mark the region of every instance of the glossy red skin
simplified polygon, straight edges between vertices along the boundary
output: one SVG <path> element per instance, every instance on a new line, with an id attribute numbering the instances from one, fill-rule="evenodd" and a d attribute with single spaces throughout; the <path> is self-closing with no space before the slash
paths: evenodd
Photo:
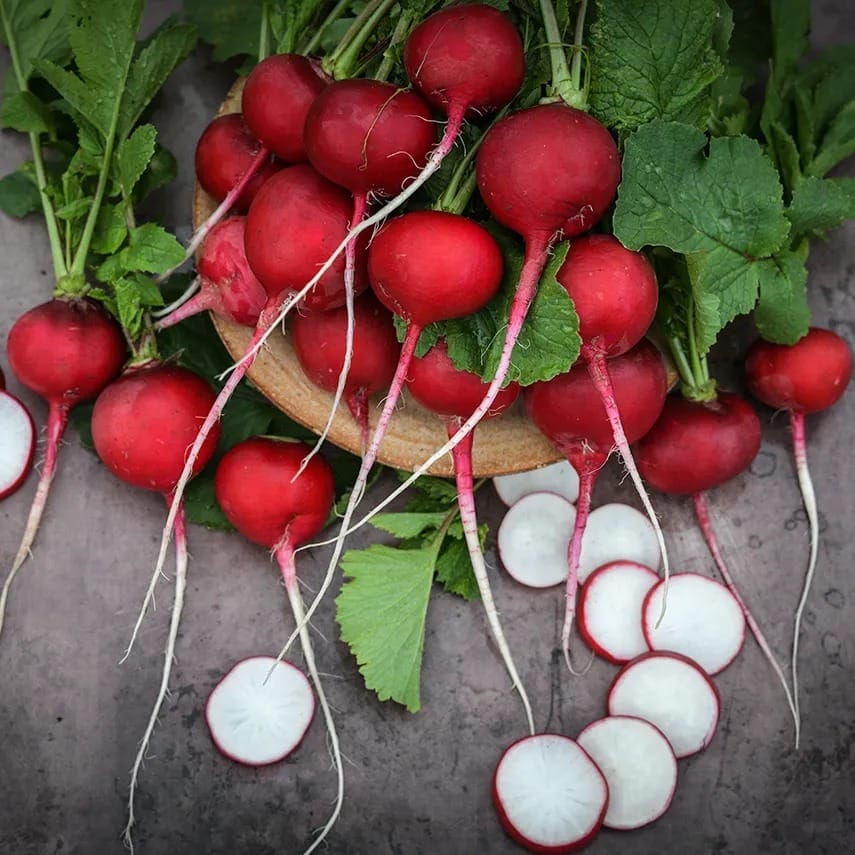
<path id="1" fill-rule="evenodd" d="M 0 500 L 1 500 L 15 493 L 25 482 L 32 468 L 37 443 L 36 439 L 38 435 L 31 415 L 23 403 L 16 398 L 5 391 L 5 386 L 3 380 L 2 372 L 0 372 L 0 395 L 7 395 L 17 403 L 28 419 L 31 428 L 32 440 L 26 460 L 21 470 L 19 477 L 5 489 L 0 489 Z"/>
<path id="2" fill-rule="evenodd" d="M 440 339 L 423 357 L 414 357 L 408 371 L 406 386 L 413 398 L 430 411 L 441 415 L 466 419 L 475 411 L 483 399 L 490 385 L 475 374 L 456 368 L 448 354 L 446 342 Z M 514 382 L 500 390 L 487 416 L 491 418 L 501 415 L 516 401 L 520 392 L 519 384 Z"/>
<path id="3" fill-rule="evenodd" d="M 254 327 L 267 301 L 267 293 L 250 268 L 245 254 L 245 217 L 235 216 L 221 221 L 215 225 L 201 246 L 197 263 L 197 272 L 202 278 L 201 289 L 205 294 L 212 310 L 243 325 Z"/>
<path id="4" fill-rule="evenodd" d="M 831 406 L 841 398 L 852 376 L 852 353 L 844 339 L 829 330 L 812 327 L 807 334 L 794 345 L 780 345 L 758 340 L 750 348 L 745 359 L 745 370 L 748 387 L 753 395 L 768 406 L 778 409 L 800 410 L 809 413 L 819 412 Z"/>
<path id="5" fill-rule="evenodd" d="M 275 299 L 284 293 L 299 291 L 309 282 L 348 232 L 353 211 L 353 199 L 347 191 L 325 179 L 308 165 L 297 165 L 282 170 L 270 179 L 258 194 L 247 215 L 245 237 L 246 256 L 251 269 L 265 289 L 269 298 Z M 324 310 L 345 305 L 344 273 L 345 257 L 343 252 L 301 303 L 308 309 Z M 365 248 L 368 238 L 365 234 L 357 243 L 354 290 L 357 295 L 368 286 Z"/>
<path id="6" fill-rule="evenodd" d="M 305 122 L 310 108 L 316 97 L 330 82 L 312 61 L 303 56 L 294 54 L 276 54 L 268 57 L 256 65 L 247 78 L 242 94 L 242 110 L 246 124 L 253 135 L 287 164 L 306 162 L 307 157 L 303 140 Z"/>
<path id="7" fill-rule="evenodd" d="M 436 140 L 435 126 L 429 107 L 417 93 L 380 81 L 365 79 L 340 80 L 325 88 L 315 100 L 306 119 L 304 141 L 309 161 L 320 174 L 356 195 L 365 195 L 370 192 L 386 195 L 396 195 L 406 182 L 421 171 Z"/>
<path id="8" fill-rule="evenodd" d="M 354 303 L 354 331 L 352 360 L 345 388 L 346 393 L 352 394 L 361 390 L 368 396 L 389 386 L 395 372 L 401 348 L 396 336 L 392 315 L 370 292 L 365 292 Z M 292 315 L 290 324 L 291 338 L 298 361 L 311 382 L 330 393 L 336 392 L 340 372 L 344 364 L 347 317 L 346 307 L 320 312 L 299 312 Z"/>
<path id="9" fill-rule="evenodd" d="M 759 451 L 761 440 L 761 424 L 753 408 L 743 399 L 731 393 L 719 392 L 716 401 L 704 403 L 692 402 L 680 396 L 669 397 L 656 424 L 637 444 L 634 454 L 639 472 L 650 485 L 661 492 L 678 495 L 702 492 L 724 483 L 747 469 Z"/>
<path id="10" fill-rule="evenodd" d="M 589 114 L 560 103 L 533 106 L 513 113 L 497 122 L 487 133 L 476 157 L 476 173 L 480 194 L 496 220 L 529 240 L 547 240 L 554 235 L 573 237 L 591 229 L 600 219 L 614 199 L 620 179 L 620 159 L 617 147 L 608 130 Z"/>
<path id="11" fill-rule="evenodd" d="M 279 546 L 286 536 L 291 547 L 295 548 L 315 536 L 324 526 L 334 503 L 334 485 L 332 471 L 320 455 L 313 457 L 301 475 L 292 483 L 303 459 L 312 450 L 308 445 L 270 438 L 253 437 L 234 446 L 222 457 L 215 473 L 216 497 L 228 519 L 245 538 L 271 550 Z"/>
<path id="12" fill-rule="evenodd" d="M 248 128 L 241 114 L 228 114 L 214 119 L 202 133 L 195 150 L 195 170 L 197 179 L 204 190 L 219 202 L 224 199 L 249 167 L 261 148 L 261 144 Z M 241 193 L 233 207 L 234 211 L 245 212 L 255 195 L 268 178 L 280 169 L 281 165 L 272 160 L 260 168 Z"/>
<path id="13" fill-rule="evenodd" d="M 525 58 L 521 38 L 509 17 L 493 7 L 481 4 L 466 4 L 445 8 L 428 17 L 412 31 L 405 45 L 403 57 L 405 69 L 412 84 L 433 107 L 448 113 L 450 105 L 466 108 L 466 116 L 471 118 L 495 111 L 510 102 L 520 89 L 525 74 Z"/>
<path id="14" fill-rule="evenodd" d="M 502 254 L 495 240 L 482 226 L 460 215 L 434 211 L 417 211 L 389 220 L 373 238 L 368 253 L 368 275 L 373 291 L 384 305 L 409 323 L 424 326 L 434 321 L 466 316 L 482 308 L 496 293 L 500 287 L 504 266 Z"/>
<path id="15" fill-rule="evenodd" d="M 13 324 L 7 339 L 7 350 L 10 367 L 22 384 L 51 402 L 71 407 L 80 402 L 93 399 L 121 370 L 127 357 L 127 346 L 119 325 L 98 305 L 86 299 L 53 299 L 28 311 Z"/>
<path id="16" fill-rule="evenodd" d="M 658 286 L 653 268 L 643 254 L 625 249 L 617 239 L 609 235 L 598 234 L 584 236 L 571 242 L 566 258 L 555 276 L 573 300 L 580 320 L 580 335 L 584 344 L 610 358 L 626 352 L 643 338 L 653 321 L 658 303 Z"/>
<path id="17" fill-rule="evenodd" d="M 181 476 L 188 450 L 195 440 L 198 430 L 215 401 L 216 395 L 208 384 L 197 375 L 176 365 L 155 363 L 146 366 L 130 369 L 98 395 L 92 415 L 92 435 L 96 451 L 107 468 L 119 479 L 134 486 L 167 494 L 171 493 Z M 202 470 L 214 454 L 220 435 L 219 425 L 215 425 L 202 447 L 193 469 L 193 476 Z"/>

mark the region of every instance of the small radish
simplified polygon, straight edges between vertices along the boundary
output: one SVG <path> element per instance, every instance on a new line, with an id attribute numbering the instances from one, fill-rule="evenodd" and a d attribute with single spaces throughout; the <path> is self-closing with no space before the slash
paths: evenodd
<path id="1" fill-rule="evenodd" d="M 746 381 L 752 394 L 769 407 L 788 410 L 793 438 L 794 460 L 810 530 L 809 558 L 801 596 L 795 613 L 791 667 L 793 693 L 797 717 L 799 713 L 798 658 L 800 627 L 813 579 L 818 556 L 819 522 L 816 498 L 807 460 L 804 421 L 805 414 L 823 411 L 837 402 L 843 394 L 852 377 L 852 353 L 847 343 L 833 331 L 812 327 L 807 334 L 794 345 L 789 346 L 757 341 L 750 347 L 745 360 Z"/>
<path id="2" fill-rule="evenodd" d="M 559 734 L 538 734 L 518 740 L 504 752 L 495 770 L 492 786 L 493 802 L 503 828 L 515 842 L 532 852 L 556 855 L 577 851 L 593 840 L 602 826 L 609 799 L 609 790 L 603 774 L 585 750 L 572 740 Z"/>
<path id="3" fill-rule="evenodd" d="M 649 649 L 656 651 L 668 651 L 682 654 L 693 660 L 711 676 L 718 674 L 731 664 L 743 646 L 745 635 L 745 619 L 739 603 L 725 586 L 716 581 L 694 573 L 680 573 L 672 576 L 669 594 L 669 608 L 662 621 L 657 620 L 662 608 L 663 583 L 659 583 L 648 592 L 641 610 L 641 624 Z"/>
<path id="4" fill-rule="evenodd" d="M 603 565 L 590 574 L 582 586 L 577 608 L 577 623 L 580 636 L 596 653 L 614 664 L 623 664 L 649 650 L 640 619 L 644 600 L 648 593 L 659 581 L 658 574 L 650 568 L 635 562 L 620 560 Z"/>
<path id="5" fill-rule="evenodd" d="M 22 384 L 47 400 L 49 405 L 44 463 L 21 543 L 0 594 L 0 632 L 2 628 L 10 586 L 28 555 L 40 522 L 56 467 L 59 444 L 66 428 L 70 409 L 77 404 L 94 398 L 120 371 L 127 355 L 126 343 L 119 325 L 96 303 L 83 299 L 69 300 L 57 298 L 29 310 L 16 321 L 8 332 L 7 349 L 10 367 Z"/>
<path id="6" fill-rule="evenodd" d="M 538 492 L 552 492 L 562 496 L 572 503 L 576 502 L 579 492 L 579 476 L 568 460 L 563 460 L 534 470 L 493 477 L 492 481 L 497 494 L 504 504 L 511 507 L 523 496 Z"/>
<path id="7" fill-rule="evenodd" d="M 591 757 L 605 777 L 609 792 L 608 808 L 603 823 L 604 827 L 617 830 L 633 830 L 649 824 L 661 817 L 670 805 L 676 790 L 678 774 L 676 757 L 667 739 L 654 725 L 641 719 L 629 716 L 618 715 L 607 717 L 591 723 L 577 736 L 577 742 Z"/>
<path id="8" fill-rule="evenodd" d="M 215 494 L 226 516 L 240 533 L 250 541 L 272 550 L 279 565 L 295 621 L 300 630 L 300 638 L 307 666 L 326 722 L 338 784 L 337 796 L 332 815 L 306 852 L 310 852 L 317 848 L 333 826 L 341 810 L 344 784 L 341 754 L 335 725 L 317 669 L 308 629 L 304 620 L 304 608 L 294 561 L 295 550 L 316 535 L 326 523 L 334 503 L 334 485 L 332 471 L 321 457 L 312 458 L 301 470 L 301 462 L 310 449 L 304 444 L 270 438 L 254 437 L 239 443 L 226 452 L 217 467 L 215 478 Z M 270 745 L 271 754 L 279 750 L 279 745 Z"/>
<path id="9" fill-rule="evenodd" d="M 21 402 L 15 397 L 0 389 L 0 454 L 0 500 L 12 495 L 25 481 L 31 469 L 36 445 L 36 431 L 31 415 Z"/>
<path id="10" fill-rule="evenodd" d="M 315 701 L 311 686 L 304 673 L 290 663 L 277 661 L 270 656 L 255 656 L 238 662 L 220 681 L 208 697 L 205 708 L 205 718 L 214 744 L 223 755 L 236 762 L 251 766 L 262 766 L 280 762 L 299 746 L 314 716 Z"/>
<path id="11" fill-rule="evenodd" d="M 608 714 L 634 716 L 650 722 L 664 734 L 678 759 L 685 758 L 706 748 L 714 736 L 720 713 L 720 700 L 718 691 L 711 679 L 695 662 L 684 656 L 673 653 L 648 652 L 631 661 L 616 675 L 608 693 Z"/>

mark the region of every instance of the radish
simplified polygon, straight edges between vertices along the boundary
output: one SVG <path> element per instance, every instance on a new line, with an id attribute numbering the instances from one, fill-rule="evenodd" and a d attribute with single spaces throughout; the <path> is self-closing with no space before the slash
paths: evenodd
<path id="1" fill-rule="evenodd" d="M 341 810 L 344 781 L 341 755 L 336 728 L 316 666 L 310 636 L 304 620 L 304 608 L 294 561 L 294 550 L 315 536 L 326 523 L 334 504 L 334 485 L 332 471 L 322 458 L 316 456 L 301 470 L 301 462 L 310 449 L 304 444 L 270 438 L 255 437 L 244 441 L 231 448 L 219 462 L 215 477 L 215 494 L 226 516 L 244 537 L 273 551 L 280 568 L 288 597 L 299 632 L 306 662 L 327 726 L 338 783 L 337 799 L 332 814 L 306 853 L 318 847 L 334 824 Z M 282 750 L 280 745 L 270 745 L 271 754 Z"/>
<path id="2" fill-rule="evenodd" d="M 493 802 L 503 828 L 513 840 L 530 851 L 558 855 L 575 851 L 585 846 L 596 836 L 602 825 L 609 799 L 608 785 L 601 771 L 588 754 L 577 742 L 558 734 L 538 734 L 518 740 L 504 752 L 495 770 L 492 784 Z"/>
<path id="3" fill-rule="evenodd" d="M 572 503 L 577 500 L 579 492 L 579 478 L 577 472 L 568 461 L 564 460 L 534 470 L 497 476 L 492 479 L 497 494 L 504 504 L 510 507 L 525 495 L 540 492 L 552 492 L 562 496 Z"/>
<path id="4" fill-rule="evenodd" d="M 444 416 L 449 436 L 453 435 L 461 423 L 482 398 L 486 385 L 478 375 L 456 369 L 449 356 L 445 340 L 440 340 L 424 356 L 413 358 L 406 381 L 408 390 L 421 405 L 434 412 Z M 530 702 L 515 664 L 503 631 L 493 596 L 479 538 L 477 517 L 474 498 L 472 468 L 472 449 L 474 434 L 469 434 L 463 442 L 454 448 L 453 459 L 460 515 L 467 547 L 489 626 L 513 685 L 518 690 L 525 712 L 530 732 L 534 734 L 535 730 Z M 519 395 L 519 386 L 512 382 L 496 397 L 490 417 L 498 416 L 514 403 Z"/>
<path id="5" fill-rule="evenodd" d="M 656 726 L 668 740 L 677 758 L 681 759 L 703 750 L 709 745 L 717 727 L 720 711 L 720 700 L 717 688 L 705 672 L 691 659 L 675 653 L 648 652 L 639 656 L 623 667 L 614 679 L 608 693 L 608 715 L 625 715 L 638 717 Z"/>
<path id="6" fill-rule="evenodd" d="M 36 435 L 35 428 L 31 415 L 22 403 L 15 397 L 0 389 L 0 466 L 0 500 L 14 493 L 25 481 L 31 469 L 36 445 Z"/>
<path id="7" fill-rule="evenodd" d="M 619 715 L 607 717 L 591 723 L 577 737 L 578 744 L 590 755 L 606 779 L 609 792 L 608 808 L 603 823 L 604 827 L 619 830 L 633 830 L 647 825 L 661 817 L 671 804 L 677 785 L 677 761 L 669 742 L 655 726 L 639 718 Z"/>
<path id="8" fill-rule="evenodd" d="M 648 592 L 641 610 L 641 625 L 650 650 L 681 653 L 696 662 L 711 676 L 718 674 L 731 664 L 743 646 L 745 635 L 745 619 L 739 603 L 725 586 L 716 581 L 694 573 L 682 573 L 672 575 L 668 613 L 657 625 L 663 594 L 663 583 L 659 583 Z"/>
<path id="9" fill-rule="evenodd" d="M 813 579 L 818 556 L 819 522 L 816 498 L 807 460 L 804 421 L 804 414 L 823 411 L 837 402 L 843 394 L 852 376 L 852 353 L 845 340 L 830 330 L 813 328 L 794 345 L 779 345 L 757 340 L 750 348 L 745 359 L 746 381 L 752 394 L 769 407 L 788 410 L 793 438 L 794 460 L 810 531 L 809 558 L 802 591 L 795 615 L 791 664 L 792 687 L 796 716 L 799 717 L 798 658 L 800 627 Z"/>
<path id="10" fill-rule="evenodd" d="M 623 664 L 649 650 L 640 619 L 646 594 L 660 581 L 657 573 L 648 567 L 635 562 L 621 560 L 606 564 L 596 569 L 582 585 L 577 608 L 578 631 L 581 637 L 596 653 L 614 664 Z"/>
<path id="11" fill-rule="evenodd" d="M 277 662 L 273 657 L 255 656 L 238 662 L 220 681 L 208 697 L 205 708 L 205 718 L 214 744 L 223 755 L 236 762 L 251 766 L 261 766 L 280 762 L 299 746 L 314 716 L 315 700 L 309 681 L 299 669 L 287 662 Z"/>
<path id="12" fill-rule="evenodd" d="M 66 427 L 70 409 L 81 402 L 93 399 L 120 371 L 127 355 L 126 345 L 120 326 L 99 306 L 90 300 L 57 298 L 29 310 L 14 323 L 9 332 L 7 346 L 10 367 L 21 383 L 48 401 L 47 437 L 44 462 L 22 540 L 0 594 L 0 632 L 2 629 L 9 590 L 18 571 L 28 556 L 40 522 L 56 467 L 59 445 Z"/>

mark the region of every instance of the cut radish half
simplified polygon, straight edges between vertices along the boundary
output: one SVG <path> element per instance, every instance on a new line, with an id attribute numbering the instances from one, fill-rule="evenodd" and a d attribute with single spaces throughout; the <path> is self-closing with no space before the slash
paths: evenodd
<path id="1" fill-rule="evenodd" d="M 538 469 L 494 477 L 493 484 L 500 499 L 508 506 L 512 506 L 524 496 L 539 492 L 551 492 L 562 496 L 572 503 L 576 503 L 579 493 L 579 477 L 576 471 L 568 461 L 564 460 Z"/>
<path id="2" fill-rule="evenodd" d="M 713 737 L 719 719 L 720 703 L 718 691 L 709 677 L 696 663 L 684 656 L 673 653 L 647 652 L 629 663 L 615 677 L 608 694 L 608 714 L 613 715 L 626 715 L 641 718 L 655 725 L 669 741 L 678 760 L 705 749 Z"/>
<path id="3" fill-rule="evenodd" d="M 610 503 L 597 508 L 590 513 L 585 533 L 583 537 L 578 575 L 579 583 L 583 583 L 594 570 L 603 565 L 618 560 L 635 562 L 656 570 L 660 567 L 661 555 L 655 530 L 646 516 L 632 506 L 616 503 Z"/>
<path id="4" fill-rule="evenodd" d="M 543 853 L 569 853 L 581 848 L 593 839 L 601 827 L 609 798 L 607 783 L 601 772 L 585 751 L 573 740 L 558 734 L 538 734 L 515 741 L 502 755 L 493 777 L 493 801 L 503 828 L 516 842 L 534 852 Z"/>
<path id="5" fill-rule="evenodd" d="M 659 581 L 658 575 L 649 568 L 633 562 L 617 561 L 603 566 L 591 573 L 582 589 L 577 608 L 578 630 L 583 639 L 596 653 L 614 664 L 624 664 L 649 649 L 643 630 L 641 619 L 643 602 L 648 593 Z"/>
<path id="6" fill-rule="evenodd" d="M 260 766 L 279 762 L 296 749 L 306 733 L 315 712 L 315 699 L 309 681 L 302 671 L 290 663 L 268 656 L 256 656 L 238 662 L 222 679 L 210 694 L 205 709 L 206 720 L 214 743 L 225 756 L 239 763 L 252 766 Z"/>
<path id="7" fill-rule="evenodd" d="M 671 574 L 667 610 L 661 620 L 664 579 L 651 589 L 645 599 L 642 612 L 642 627 L 647 644 L 651 650 L 680 653 L 695 661 L 711 676 L 723 671 L 736 657 L 744 644 L 746 624 L 744 615 L 738 601 L 725 586 L 714 580 L 694 573 Z"/>
<path id="8" fill-rule="evenodd" d="M 657 727 L 641 719 L 628 716 L 611 716 L 591 723 L 578 735 L 577 742 L 589 754 L 605 777 L 609 792 L 608 809 L 603 823 L 605 827 L 620 830 L 637 829 L 654 821 L 663 815 L 671 803 L 677 784 L 677 761 L 669 742 Z"/>
<path id="9" fill-rule="evenodd" d="M 529 587 L 541 588 L 550 587 L 565 581 L 568 571 L 568 547 L 571 537 L 576 514 L 575 507 L 566 499 L 554 493 L 541 492 L 527 495 L 514 504 L 505 515 L 500 525 L 497 536 L 498 551 L 505 569 L 517 581 Z"/>
<path id="10" fill-rule="evenodd" d="M 36 430 L 32 419 L 28 411 L 18 399 L 4 391 L 0 391 L 0 499 L 7 497 L 16 491 L 24 482 L 32 466 L 36 442 Z"/>

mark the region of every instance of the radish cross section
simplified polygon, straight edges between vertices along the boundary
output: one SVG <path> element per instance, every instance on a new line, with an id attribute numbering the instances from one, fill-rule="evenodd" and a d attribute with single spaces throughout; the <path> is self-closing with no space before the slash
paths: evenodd
<path id="1" fill-rule="evenodd" d="M 35 428 L 31 416 L 22 403 L 10 394 L 0 391 L 0 468 L 0 499 L 12 494 L 23 484 L 31 468 L 36 442 Z"/>
<path id="2" fill-rule="evenodd" d="M 533 470 L 494 477 L 493 484 L 498 495 L 504 504 L 512 506 L 523 497 L 532 493 L 543 492 L 556 493 L 572 503 L 576 503 L 579 493 L 579 476 L 569 461 L 564 460 Z"/>

